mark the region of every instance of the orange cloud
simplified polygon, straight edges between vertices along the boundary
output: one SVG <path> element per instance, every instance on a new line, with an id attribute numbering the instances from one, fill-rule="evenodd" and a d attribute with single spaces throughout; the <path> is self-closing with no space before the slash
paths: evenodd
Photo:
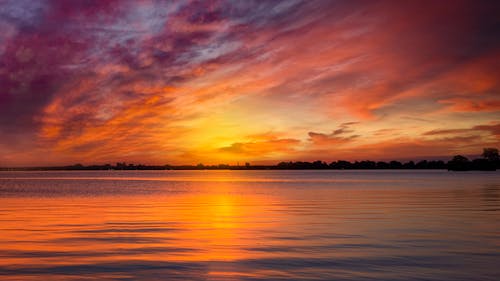
<path id="1" fill-rule="evenodd" d="M 269 140 L 258 141 L 250 142 L 240 142 L 234 143 L 229 146 L 220 148 L 219 151 L 225 153 L 238 154 L 242 154 L 248 157 L 253 157 L 274 155 L 283 157 L 285 155 L 295 152 L 297 147 L 300 143 L 300 140 L 294 139 L 271 139 Z"/>
<path id="2" fill-rule="evenodd" d="M 487 132 L 494 136 L 500 136 L 500 123 L 496 122 L 492 122 L 491 124 L 486 124 L 474 126 L 470 128 L 460 129 L 446 129 L 434 130 L 426 132 L 422 135 L 426 136 L 433 135 L 454 134 L 457 134 L 473 132 L 481 132 L 479 131 Z"/>
<path id="3" fill-rule="evenodd" d="M 0 26 L 9 32 L 0 36 L 0 121 L 2 164 L 23 165 L 45 163 L 133 161 L 147 163 L 195 163 L 200 161 L 273 160 L 341 157 L 354 158 L 442 155 L 461 150 L 471 152 L 485 145 L 499 144 L 496 112 L 500 112 L 498 62 L 500 58 L 495 3 L 438 3 L 388 2 L 298 1 L 284 5 L 274 2 L 187 2 L 127 2 L 116 9 L 112 2 L 77 5 L 60 3 L 33 10 L 25 3 L 10 2 L 0 4 L 5 16 L 0 18 Z M 346 122 L 360 119 L 361 123 Z"/>
<path id="4" fill-rule="evenodd" d="M 500 111 L 500 99 L 482 100 L 477 99 L 457 98 L 451 98 L 449 99 L 440 100 L 439 102 L 443 104 L 447 105 L 448 110 L 459 112 L 495 112 Z"/>

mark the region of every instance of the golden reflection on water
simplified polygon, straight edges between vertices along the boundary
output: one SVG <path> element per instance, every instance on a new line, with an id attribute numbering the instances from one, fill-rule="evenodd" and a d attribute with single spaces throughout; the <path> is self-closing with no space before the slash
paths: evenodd
<path id="1" fill-rule="evenodd" d="M 448 280 L 478 277 L 483 280 L 494 280 L 500 255 L 494 249 L 500 246 L 498 217 L 500 190 L 496 176 L 483 176 L 480 183 L 478 177 L 450 178 L 448 174 L 423 174 L 416 178 L 414 174 L 383 175 L 373 174 L 333 174 L 309 173 L 274 173 L 228 174 L 226 181 L 223 173 L 208 174 L 213 181 L 139 181 L 122 176 L 122 180 L 77 179 L 88 175 L 71 174 L 45 180 L 14 179 L 17 175 L 0 176 L 0 280 L 164 280 L 265 280 L 272 277 L 276 280 L 330 280 L 340 278 L 346 280 L 375 279 L 405 280 L 416 275 L 426 278 Z M 200 175 L 183 173 L 178 178 L 192 178 Z M 159 177 L 145 173 L 143 177 Z"/>
<path id="2" fill-rule="evenodd" d="M 77 248 L 79 252 L 91 252 L 108 253 L 118 249 L 140 249 L 145 247 L 161 249 L 166 246 L 164 254 L 134 252 L 133 259 L 180 261 L 231 261 L 252 257 L 250 253 L 242 248 L 252 239 L 251 233 L 267 226 L 263 206 L 272 205 L 271 197 L 264 196 L 231 194 L 231 186 L 219 183 L 215 194 L 206 193 L 184 194 L 169 196 L 149 196 L 90 198 L 67 197 L 55 198 L 2 198 L 2 209 L 12 211 L 2 214 L 2 231 L 0 235 L 1 245 L 4 251 L 46 251 L 63 253 L 54 257 L 34 257 L 32 262 L 57 263 L 61 264 L 93 261 L 128 260 L 131 256 L 120 255 L 82 256 L 71 257 L 71 261 L 60 258 L 66 253 L 70 254 Z M 11 264 L 26 263 L 28 256 L 0 258 L 1 264 Z M 273 227 L 280 226 L 276 222 Z"/>

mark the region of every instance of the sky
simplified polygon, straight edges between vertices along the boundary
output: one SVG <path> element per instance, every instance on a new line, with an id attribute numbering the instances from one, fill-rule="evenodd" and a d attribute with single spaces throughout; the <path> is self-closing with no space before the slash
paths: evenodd
<path id="1" fill-rule="evenodd" d="M 479 155 L 484 147 L 500 147 L 500 6 L 498 1 L 299 1 L 187 1 L 62 1 L 0 0 L 0 166 L 58 165 L 79 163 L 96 164 L 121 162 L 151 164 L 210 164 L 229 163 L 273 164 L 280 161 L 315 160 L 389 160 L 448 158 L 456 154 Z"/>

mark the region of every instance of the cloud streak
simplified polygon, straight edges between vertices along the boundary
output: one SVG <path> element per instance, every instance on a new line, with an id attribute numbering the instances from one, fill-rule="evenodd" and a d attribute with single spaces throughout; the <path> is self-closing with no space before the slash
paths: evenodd
<path id="1" fill-rule="evenodd" d="M 499 4 L 489 1 L 464 1 L 419 3 L 382 1 L 294 1 L 272 2 L 246 1 L 119 1 L 38 1 L 3 1 L 0 5 L 0 104 L 0 165 L 65 164 L 72 161 L 89 163 L 123 161 L 137 161 L 145 163 L 180 163 L 216 160 L 233 161 L 243 158 L 248 161 L 273 160 L 315 156 L 318 151 L 323 151 L 325 157 L 335 157 L 341 147 L 375 147 L 382 143 L 398 146 L 408 143 L 397 138 L 441 142 L 431 132 L 443 127 L 451 130 L 476 127 L 478 138 L 466 152 L 480 149 L 484 145 L 499 145 L 496 129 L 482 129 L 478 126 L 494 126 L 498 120 L 500 86 L 499 82 L 500 38 L 498 20 Z M 401 136 L 375 135 L 375 131 L 387 131 L 406 128 Z M 279 130 L 280 135 L 255 140 L 251 137 Z"/>

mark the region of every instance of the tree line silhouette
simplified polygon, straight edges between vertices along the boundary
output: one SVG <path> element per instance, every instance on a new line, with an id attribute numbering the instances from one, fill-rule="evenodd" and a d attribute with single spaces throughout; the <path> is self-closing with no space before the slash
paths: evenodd
<path id="1" fill-rule="evenodd" d="M 396 161 L 385 162 L 381 161 L 377 162 L 368 160 L 364 161 L 356 161 L 352 163 L 348 161 L 341 160 L 328 163 L 322 161 L 306 162 L 282 162 L 277 165 L 276 168 L 281 169 L 361 169 L 446 169 L 454 171 L 467 171 L 471 170 L 494 171 L 498 168 L 500 168 L 500 160 L 498 148 L 483 148 L 482 158 L 478 158 L 471 161 L 466 157 L 462 155 L 455 155 L 450 161 L 446 162 L 440 160 L 432 161 L 423 160 L 416 163 L 414 161 L 410 161 L 403 163 Z"/>
<path id="2" fill-rule="evenodd" d="M 354 169 L 358 170 L 385 169 L 446 169 L 454 171 L 468 171 L 472 170 L 493 171 L 500 168 L 500 163 L 499 150 L 496 148 L 484 148 L 481 158 L 470 160 L 466 157 L 462 155 L 457 155 L 447 162 L 440 160 L 422 160 L 417 162 L 411 161 L 406 162 L 392 161 L 388 162 L 380 161 L 377 162 L 368 160 L 351 162 L 343 160 L 334 161 L 329 163 L 323 161 L 305 162 L 301 161 L 293 162 L 281 162 L 276 165 L 250 165 L 250 163 L 245 163 L 245 165 L 230 165 L 226 164 L 212 165 L 206 165 L 202 164 L 194 165 L 156 165 L 128 164 L 124 162 L 119 162 L 114 165 L 109 164 L 85 166 L 81 164 L 77 164 L 68 166 L 50 167 L 8 168 L 0 168 L 0 170 L 297 170 L 312 169 L 316 170 L 323 169 L 346 170 Z"/>

